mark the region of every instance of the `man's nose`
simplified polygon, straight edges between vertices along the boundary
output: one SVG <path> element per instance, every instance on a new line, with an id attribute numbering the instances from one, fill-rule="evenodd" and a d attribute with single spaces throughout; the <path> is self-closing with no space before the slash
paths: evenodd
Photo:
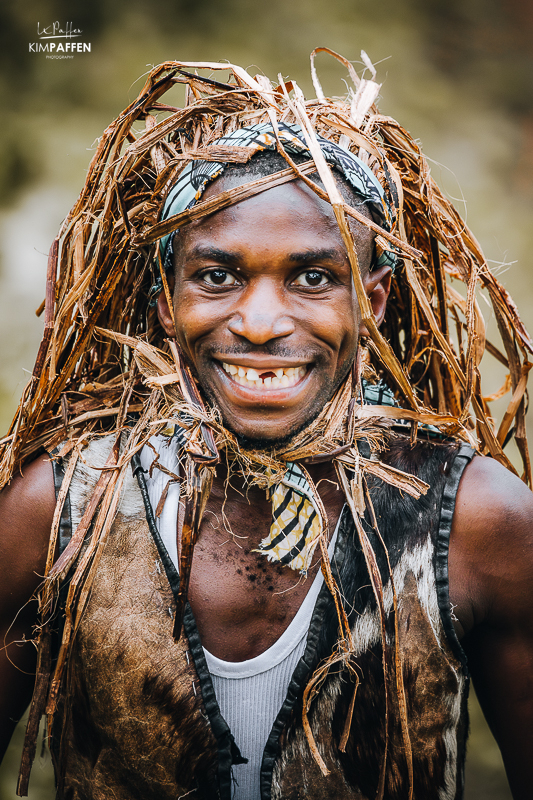
<path id="1" fill-rule="evenodd" d="M 233 334 L 244 338 L 257 345 L 261 345 L 273 339 L 290 335 L 295 329 L 294 321 L 290 315 L 284 301 L 283 293 L 269 282 L 261 280 L 256 287 L 248 287 L 244 295 L 239 300 L 238 308 L 232 316 L 228 323 L 228 328 Z"/>

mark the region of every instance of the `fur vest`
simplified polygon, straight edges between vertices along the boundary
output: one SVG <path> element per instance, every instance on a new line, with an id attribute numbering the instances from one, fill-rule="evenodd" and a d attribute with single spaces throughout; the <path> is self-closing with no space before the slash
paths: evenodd
<path id="1" fill-rule="evenodd" d="M 184 797 L 206 800 L 231 800 L 233 766 L 242 758 L 227 725 L 220 713 L 192 612 L 187 607 L 182 638 L 177 644 L 172 638 L 174 599 L 180 580 L 156 529 L 144 481 L 131 474 L 123 489 L 120 508 L 107 541 L 84 615 L 71 651 L 60 705 L 55 718 L 51 745 L 58 785 L 58 799 L 67 800 L 173 800 Z M 454 632 L 447 577 L 448 545 L 458 483 L 474 452 L 466 446 L 419 441 L 412 449 L 406 437 L 394 435 L 383 461 L 417 475 L 431 486 L 427 494 L 417 501 L 375 478 L 370 488 L 379 529 L 389 554 L 399 605 L 397 622 L 413 759 L 414 799 L 456 800 L 462 797 L 467 715 L 468 676 L 464 655 Z M 397 703 L 392 702 L 386 719 L 380 619 L 354 528 L 346 507 L 340 523 L 332 569 L 342 591 L 356 649 L 350 671 L 336 667 L 329 671 L 310 707 L 309 721 L 319 751 L 330 773 L 324 778 L 311 752 L 302 725 L 302 693 L 315 668 L 330 655 L 337 639 L 337 617 L 330 594 L 324 585 L 316 603 L 303 656 L 297 667 L 265 748 L 261 773 L 261 800 L 324 800 L 369 800 L 376 796 L 388 737 L 384 799 L 399 800 L 408 797 L 409 779 Z M 77 466 L 69 495 L 72 528 L 78 524 L 111 447 L 111 438 L 93 441 Z M 393 603 L 383 548 L 367 520 L 367 529 L 383 576 L 388 649 L 394 645 Z M 339 747 L 354 693 L 353 671 L 360 677 L 345 748 Z M 68 513 L 60 525 L 63 546 L 69 536 Z M 61 463 L 55 465 L 57 487 L 61 480 Z M 387 678 L 395 684 L 394 662 Z"/>

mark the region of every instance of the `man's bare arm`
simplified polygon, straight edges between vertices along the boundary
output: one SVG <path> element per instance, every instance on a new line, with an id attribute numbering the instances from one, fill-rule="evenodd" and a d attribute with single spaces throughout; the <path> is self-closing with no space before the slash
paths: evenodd
<path id="1" fill-rule="evenodd" d="M 530 799 L 533 783 L 533 624 L 533 493 L 515 476 L 491 458 L 475 458 L 466 471 L 460 486 L 450 548 L 450 596 L 464 631 L 463 641 L 474 683 L 484 713 L 501 750 L 513 796 L 517 800 Z"/>
<path id="2" fill-rule="evenodd" d="M 0 760 L 4 754 L 15 726 L 31 699 L 35 674 L 36 652 L 32 640 L 38 603 L 30 600 L 43 577 L 55 502 L 55 497 L 52 467 L 47 457 L 41 455 L 25 468 L 23 477 L 19 475 L 0 493 Z"/>

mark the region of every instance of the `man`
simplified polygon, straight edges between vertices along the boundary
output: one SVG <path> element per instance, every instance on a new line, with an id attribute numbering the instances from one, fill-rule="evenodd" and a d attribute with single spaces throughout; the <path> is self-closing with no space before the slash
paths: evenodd
<path id="1" fill-rule="evenodd" d="M 224 84 L 186 74 L 188 116 L 157 101 L 166 84 L 157 69 L 136 102 L 107 130 L 81 198 L 65 226 L 54 312 L 54 338 L 45 343 L 25 410 L 26 442 L 44 443 L 47 453 L 30 459 L 2 494 L 2 619 L 6 644 L 2 664 L 3 744 L 30 699 L 34 682 L 36 605 L 28 600 L 40 587 L 39 662 L 19 789 L 25 791 L 36 723 L 46 709 L 60 798 L 262 798 L 461 797 L 467 723 L 465 705 L 469 673 L 503 753 L 514 798 L 530 797 L 533 732 L 533 619 L 528 594 L 533 568 L 531 492 L 502 462 L 506 459 L 489 426 L 477 385 L 470 384 L 481 443 L 496 457 L 478 457 L 455 422 L 453 402 L 467 402 L 468 382 L 453 379 L 451 342 L 431 329 L 434 320 L 407 259 L 417 253 L 431 278 L 442 274 L 438 251 L 428 242 L 435 231 L 453 247 L 428 214 L 419 233 L 399 190 L 417 194 L 374 141 L 357 129 L 371 104 L 309 106 L 280 92 L 234 67 L 235 81 Z M 402 274 L 411 275 L 411 314 L 422 328 L 409 343 L 416 395 L 377 328 L 384 320 L 396 353 L 404 297 Z M 135 115 L 153 108 L 175 114 L 155 127 L 148 116 L 143 146 L 134 141 L 118 162 L 117 130 L 124 142 Z M 325 113 L 336 113 L 350 149 L 313 131 L 306 112 Z M 376 378 L 361 347 L 361 336 L 380 357 L 405 407 Z M 150 182 L 151 201 L 166 186 L 159 223 L 142 200 L 143 217 L 136 222 L 143 183 Z M 146 246 L 160 239 L 160 275 L 148 292 Z M 463 304 L 471 337 L 465 365 L 477 368 L 472 310 Z M 140 285 L 157 300 L 159 328 L 147 303 L 138 306 Z M 88 208 L 102 221 L 95 235 L 83 231 Z M 410 161 L 396 138 L 386 153 Z M 449 352 L 450 364 L 435 359 L 436 343 Z M 455 264 L 471 256 L 462 238 Z M 397 281 L 390 316 L 385 318 L 392 281 Z M 399 277 L 391 277 L 401 254 L 406 259 Z M 117 427 L 95 428 L 109 414 Z M 516 381 L 514 414 L 524 395 Z"/>

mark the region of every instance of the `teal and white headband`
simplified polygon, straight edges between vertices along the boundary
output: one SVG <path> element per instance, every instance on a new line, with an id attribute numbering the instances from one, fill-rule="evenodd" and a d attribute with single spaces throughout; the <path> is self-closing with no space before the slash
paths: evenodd
<path id="1" fill-rule="evenodd" d="M 397 194 L 393 182 L 389 181 L 390 194 L 393 201 L 391 205 L 381 184 L 366 164 L 345 148 L 320 136 L 316 137 L 327 161 L 338 170 L 367 206 L 375 222 L 388 231 L 392 230 L 397 216 Z M 165 220 L 193 207 L 201 198 L 207 185 L 222 174 L 227 166 L 225 162 L 195 160 L 188 163 L 167 196 L 161 219 Z M 254 148 L 254 153 L 268 150 L 277 151 L 277 140 L 272 126 L 267 122 L 241 128 L 217 140 L 211 144 Z M 288 153 L 312 156 L 301 135 L 301 126 L 279 123 L 279 137 Z M 173 232 L 160 239 L 160 255 L 166 271 L 172 266 L 172 250 Z M 373 263 L 372 268 L 388 265 L 394 270 L 397 260 L 397 254 L 392 250 L 383 250 Z M 162 289 L 160 282 L 150 290 L 152 297 Z"/>

